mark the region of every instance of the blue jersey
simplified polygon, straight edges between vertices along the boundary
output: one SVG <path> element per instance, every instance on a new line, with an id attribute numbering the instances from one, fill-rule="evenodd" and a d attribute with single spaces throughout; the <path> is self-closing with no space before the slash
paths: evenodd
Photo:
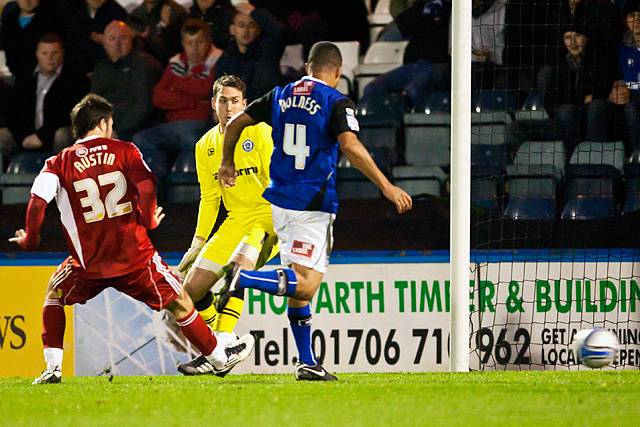
<path id="1" fill-rule="evenodd" d="M 264 121 L 271 125 L 274 148 L 271 160 L 270 172 L 271 182 L 262 196 L 274 205 L 287 209 L 337 213 L 338 199 L 336 191 L 336 172 L 338 157 L 338 135 L 347 131 L 355 132 L 359 130 L 353 102 L 335 89 L 312 77 L 305 77 L 284 87 L 276 87 L 270 92 L 247 107 L 246 112 L 256 122 Z"/>
<path id="2" fill-rule="evenodd" d="M 640 90 L 640 50 L 636 47 L 623 45 L 618 48 L 618 56 L 619 64 L 625 83 L 630 90 Z"/>

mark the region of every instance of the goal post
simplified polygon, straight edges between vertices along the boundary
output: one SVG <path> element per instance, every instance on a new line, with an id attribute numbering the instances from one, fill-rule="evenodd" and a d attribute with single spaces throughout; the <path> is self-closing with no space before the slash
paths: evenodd
<path id="1" fill-rule="evenodd" d="M 470 335 L 469 318 L 470 231 L 471 221 L 470 217 L 471 167 L 471 107 L 472 0 L 457 0 L 452 3 L 452 44 L 451 141 L 451 185 L 450 260 L 451 294 L 451 342 L 449 370 L 453 372 L 465 372 L 469 370 L 469 339 Z"/>

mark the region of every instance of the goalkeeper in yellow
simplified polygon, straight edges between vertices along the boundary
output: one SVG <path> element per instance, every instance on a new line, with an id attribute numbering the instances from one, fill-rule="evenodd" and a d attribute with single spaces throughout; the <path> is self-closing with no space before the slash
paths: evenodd
<path id="1" fill-rule="evenodd" d="M 237 185 L 231 188 L 222 188 L 216 176 L 221 163 L 224 134 L 227 122 L 246 107 L 246 86 L 240 78 L 232 75 L 226 75 L 216 80 L 213 87 L 212 106 L 220 122 L 200 138 L 195 147 L 195 156 L 201 195 L 195 233 L 190 247 L 183 257 L 178 268 L 185 280 L 183 286 L 193 300 L 196 308 L 205 321 L 214 330 L 219 343 L 223 345 L 234 340 L 233 330 L 242 311 L 244 302 L 242 292 L 233 295 L 220 313 L 215 310 L 210 289 L 223 275 L 223 267 L 230 262 L 236 263 L 244 269 L 258 269 L 277 253 L 277 238 L 272 223 L 271 204 L 262 197 L 262 193 L 269 183 L 269 168 L 273 145 L 270 126 L 263 123 L 244 129 L 237 147 Z M 205 358 L 197 358 L 190 362 L 179 366 L 179 371 L 186 375 L 211 374 Z M 208 239 L 217 218 L 221 198 L 229 214 L 216 233 Z M 228 371 L 216 375 L 224 376 Z"/>

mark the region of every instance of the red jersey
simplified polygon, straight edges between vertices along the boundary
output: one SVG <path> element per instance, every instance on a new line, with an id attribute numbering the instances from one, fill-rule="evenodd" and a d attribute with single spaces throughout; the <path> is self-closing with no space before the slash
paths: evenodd
<path id="1" fill-rule="evenodd" d="M 74 267 L 84 270 L 86 278 L 114 278 L 145 267 L 156 252 L 148 236 L 147 230 L 140 222 L 141 209 L 150 210 L 156 206 L 139 207 L 137 184 L 155 177 L 143 160 L 140 152 L 134 144 L 118 140 L 95 137 L 90 137 L 79 141 L 48 160 L 34 182 L 31 193 L 43 199 L 48 203 L 55 197 L 69 250 L 73 257 Z"/>

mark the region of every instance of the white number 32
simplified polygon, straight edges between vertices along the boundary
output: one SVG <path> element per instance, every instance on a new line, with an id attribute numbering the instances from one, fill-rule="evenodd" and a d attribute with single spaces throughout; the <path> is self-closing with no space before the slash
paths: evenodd
<path id="1" fill-rule="evenodd" d="M 132 212 L 132 202 L 120 203 L 120 201 L 127 191 L 127 184 L 125 176 L 119 171 L 109 172 L 98 176 L 98 181 L 100 186 L 113 185 L 113 187 L 106 196 L 104 204 L 100 198 L 100 188 L 94 179 L 90 178 L 86 178 L 73 183 L 76 192 L 86 192 L 86 197 L 81 198 L 80 202 L 83 207 L 90 207 L 91 210 L 83 213 L 85 221 L 88 223 L 100 221 L 104 218 L 106 211 L 107 217 L 111 218 L 127 214 Z"/>

